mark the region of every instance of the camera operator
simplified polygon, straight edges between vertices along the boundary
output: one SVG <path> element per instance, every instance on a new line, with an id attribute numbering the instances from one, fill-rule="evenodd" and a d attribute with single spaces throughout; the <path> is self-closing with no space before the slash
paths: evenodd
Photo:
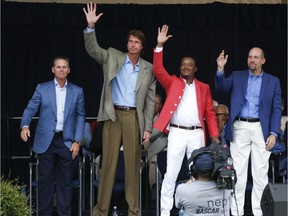
<path id="1" fill-rule="evenodd" d="M 184 215 L 187 216 L 201 215 L 220 216 L 229 216 L 231 194 L 231 190 L 223 189 L 218 189 L 215 179 L 211 176 L 214 168 L 214 161 L 210 153 L 203 153 L 196 156 L 193 160 L 193 165 L 188 169 L 192 169 L 192 174 L 195 180 L 189 181 L 187 183 L 181 184 L 177 187 L 175 197 L 175 206 L 178 208 L 184 207 Z"/>

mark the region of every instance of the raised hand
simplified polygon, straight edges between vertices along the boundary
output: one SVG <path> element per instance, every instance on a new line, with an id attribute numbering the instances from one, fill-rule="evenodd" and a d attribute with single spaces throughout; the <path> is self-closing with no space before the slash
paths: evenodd
<path id="1" fill-rule="evenodd" d="M 166 24 L 162 26 L 161 31 L 159 26 L 158 28 L 157 44 L 157 47 L 163 47 L 164 43 L 170 38 L 172 37 L 172 35 L 168 35 L 167 37 L 168 28 L 169 30 L 168 24 L 167 26 Z"/>
<path id="2" fill-rule="evenodd" d="M 220 54 L 216 61 L 217 63 L 217 71 L 223 71 L 224 69 L 225 64 L 226 64 L 228 59 L 228 55 L 225 55 L 224 49 Z"/>
<path id="3" fill-rule="evenodd" d="M 104 13 L 101 13 L 97 15 L 96 16 L 96 11 L 97 7 L 96 3 L 95 3 L 89 2 L 91 3 L 87 3 L 87 11 L 84 7 L 83 9 L 84 15 L 85 13 L 87 23 L 89 28 L 94 28 L 96 23 L 103 14 Z"/>

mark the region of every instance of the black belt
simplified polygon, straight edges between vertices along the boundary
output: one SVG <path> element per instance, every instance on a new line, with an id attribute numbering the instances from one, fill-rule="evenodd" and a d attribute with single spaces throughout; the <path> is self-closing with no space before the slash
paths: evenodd
<path id="1" fill-rule="evenodd" d="M 117 110 L 127 111 L 127 112 L 131 110 L 136 110 L 136 107 L 122 106 L 113 105 L 115 106 L 113 107 Z"/>
<path id="2" fill-rule="evenodd" d="M 54 132 L 54 137 L 58 137 L 63 136 L 63 131 L 58 131 Z"/>
<path id="3" fill-rule="evenodd" d="M 258 118 L 245 118 L 237 117 L 236 120 L 250 122 L 258 122 L 261 120 Z"/>
<path id="4" fill-rule="evenodd" d="M 171 127 L 174 127 L 182 129 L 189 130 L 201 129 L 203 127 L 197 126 L 193 126 L 187 127 L 189 126 L 183 126 L 174 124 L 170 124 Z"/>
<path id="5" fill-rule="evenodd" d="M 273 154 L 271 155 L 279 156 L 284 155 L 285 152 L 275 152 L 270 154 Z"/>

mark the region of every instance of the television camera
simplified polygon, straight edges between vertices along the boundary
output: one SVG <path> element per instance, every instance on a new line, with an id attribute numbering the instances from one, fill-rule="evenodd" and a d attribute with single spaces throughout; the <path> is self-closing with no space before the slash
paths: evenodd
<path id="1" fill-rule="evenodd" d="M 197 178 L 197 171 L 193 163 L 198 156 L 205 153 L 209 153 L 211 156 L 214 162 L 214 167 L 211 176 L 216 182 L 218 190 L 219 189 L 234 189 L 235 184 L 237 180 L 236 177 L 236 172 L 233 167 L 233 161 L 231 157 L 230 151 L 227 145 L 224 145 L 212 142 L 209 146 L 200 148 L 193 151 L 190 158 L 188 161 L 189 175 L 193 175 L 192 176 Z"/>

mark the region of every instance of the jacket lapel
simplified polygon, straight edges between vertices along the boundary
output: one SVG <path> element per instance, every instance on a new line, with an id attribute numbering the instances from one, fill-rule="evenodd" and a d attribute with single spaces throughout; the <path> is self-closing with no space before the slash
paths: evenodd
<path id="1" fill-rule="evenodd" d="M 143 80 L 146 75 L 147 71 L 147 67 L 146 66 L 143 62 L 143 60 L 142 62 L 140 57 L 140 62 L 139 62 L 140 64 L 139 65 L 140 67 L 137 79 L 136 86 L 136 93 L 140 87 Z"/>
<path id="2" fill-rule="evenodd" d="M 119 55 L 117 58 L 116 62 L 114 63 L 116 64 L 115 67 L 111 67 L 114 68 L 116 67 L 118 69 L 114 70 L 110 70 L 110 72 L 108 74 L 109 78 L 109 82 L 116 77 L 117 74 L 125 62 L 127 55 L 127 53 L 122 54 L 124 55 Z"/>
<path id="3" fill-rule="evenodd" d="M 64 123 L 66 119 L 69 112 L 69 110 L 71 106 L 71 104 L 73 100 L 74 93 L 73 88 L 69 83 L 68 81 L 67 85 L 66 94 L 65 104 L 64 113 Z"/>
<path id="4" fill-rule="evenodd" d="M 201 91 L 200 86 L 197 80 L 195 79 L 194 78 L 195 86 L 196 94 L 197 104 L 199 116 L 200 119 L 204 119 L 202 117 L 204 116 L 202 111 L 203 111 L 202 107 L 201 98 Z"/>
<path id="5" fill-rule="evenodd" d="M 241 86 L 243 86 L 242 91 L 242 93 L 245 99 L 246 96 L 248 83 L 249 73 L 248 69 L 245 74 L 244 72 L 244 75 L 243 75 L 241 80 L 242 84 Z"/>
<path id="6" fill-rule="evenodd" d="M 269 79 L 265 74 L 263 70 L 263 74 L 262 81 L 260 90 L 259 101 L 259 106 L 260 104 L 260 103 L 264 95 L 265 89 L 268 87 Z"/>
<path id="7" fill-rule="evenodd" d="M 56 117 L 57 117 L 57 113 L 56 98 L 56 92 L 55 88 L 54 79 L 49 85 L 47 89 L 47 93 L 52 107 L 53 112 L 55 116 Z"/>

